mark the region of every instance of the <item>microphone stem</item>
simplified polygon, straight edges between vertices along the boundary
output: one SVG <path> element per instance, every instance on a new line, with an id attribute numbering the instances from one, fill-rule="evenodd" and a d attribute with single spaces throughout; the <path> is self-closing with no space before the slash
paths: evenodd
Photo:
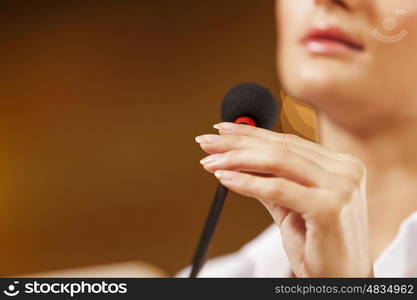
<path id="1" fill-rule="evenodd" d="M 206 260 L 207 253 L 211 244 L 212 239 L 222 210 L 224 205 L 225 200 L 228 193 L 228 189 L 219 183 L 206 221 L 197 249 L 195 253 L 192 265 L 192 269 L 190 274 L 190 278 L 196 278 L 198 274 L 203 266 Z"/>

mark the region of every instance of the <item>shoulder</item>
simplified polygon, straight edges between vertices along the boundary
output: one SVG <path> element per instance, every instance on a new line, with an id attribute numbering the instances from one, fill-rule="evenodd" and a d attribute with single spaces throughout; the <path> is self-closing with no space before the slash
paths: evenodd
<path id="1" fill-rule="evenodd" d="M 417 211 L 416 211 L 403 221 L 400 227 L 397 235 L 390 245 L 387 247 L 376 261 L 374 265 L 374 272 L 376 277 L 417 277 L 417 257 L 416 253 L 417 245 Z"/>
<path id="2" fill-rule="evenodd" d="M 282 246 L 280 234 L 278 227 L 274 224 L 270 226 L 254 239 L 249 242 L 236 252 L 209 260 L 201 271 L 199 277 L 288 277 L 292 274 L 289 262 Z M 189 266 L 178 273 L 176 277 L 187 277 L 191 268 Z"/>

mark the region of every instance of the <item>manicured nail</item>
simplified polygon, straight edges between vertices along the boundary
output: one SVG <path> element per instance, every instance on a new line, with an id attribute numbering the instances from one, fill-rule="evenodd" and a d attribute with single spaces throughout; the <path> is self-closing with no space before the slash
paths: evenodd
<path id="1" fill-rule="evenodd" d="M 230 180 L 234 179 L 237 175 L 237 172 L 229 171 L 219 170 L 217 171 L 216 171 L 214 175 L 220 180 L 227 181 L 225 180 Z"/>
<path id="2" fill-rule="evenodd" d="M 227 122 L 223 122 L 221 123 L 220 123 L 213 125 L 213 128 L 220 130 L 227 131 L 229 131 L 233 129 L 234 127 L 235 129 L 235 125 L 236 124 Z"/>
<path id="3" fill-rule="evenodd" d="M 216 164 L 222 163 L 225 159 L 225 156 L 221 154 L 213 154 L 215 155 L 211 155 L 205 158 L 200 161 L 201 164 L 206 166 Z"/>
<path id="4" fill-rule="evenodd" d="M 203 135 L 201 136 L 197 136 L 195 139 L 196 142 L 200 144 L 203 143 L 214 143 L 220 140 L 221 138 L 221 136 L 217 135 Z"/>

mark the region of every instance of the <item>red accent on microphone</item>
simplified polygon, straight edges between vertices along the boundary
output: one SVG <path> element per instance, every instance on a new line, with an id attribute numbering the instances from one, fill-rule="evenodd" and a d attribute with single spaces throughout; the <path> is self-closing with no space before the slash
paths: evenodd
<path id="1" fill-rule="evenodd" d="M 243 116 L 244 117 L 240 117 L 235 120 L 234 123 L 239 124 L 244 124 L 249 125 L 255 127 L 257 127 L 257 124 L 256 123 L 252 118 Z"/>

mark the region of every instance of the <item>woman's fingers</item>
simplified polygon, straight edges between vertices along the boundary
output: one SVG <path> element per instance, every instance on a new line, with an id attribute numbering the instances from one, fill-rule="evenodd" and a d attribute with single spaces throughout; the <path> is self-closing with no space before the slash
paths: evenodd
<path id="1" fill-rule="evenodd" d="M 345 157 L 342 159 L 331 158 L 328 153 L 332 153 L 319 145 L 305 140 L 294 135 L 280 134 L 270 131 L 245 125 L 238 125 L 231 123 L 220 123 L 223 124 L 231 124 L 233 128 L 236 125 L 235 133 L 247 134 L 251 134 L 251 136 L 246 135 L 232 134 L 215 135 L 213 134 L 203 135 L 196 138 L 196 141 L 200 143 L 201 148 L 207 153 L 212 154 L 224 153 L 229 151 L 248 148 L 252 149 L 255 148 L 260 149 L 273 148 L 277 154 L 294 152 L 314 162 L 331 173 L 343 176 L 352 176 L 349 172 L 350 168 L 345 166 L 351 164 L 356 164 L 355 159 L 350 159 L 348 155 L 334 153 L 334 156 Z M 311 145 L 308 147 L 304 146 Z M 322 153 L 327 153 L 326 155 Z"/>
<path id="2" fill-rule="evenodd" d="M 212 173 L 218 170 L 227 170 L 266 174 L 284 178 L 295 181 L 306 186 L 319 186 L 326 182 L 331 180 L 333 175 L 318 165 L 313 161 L 292 151 L 278 150 L 271 147 L 270 148 L 233 150 L 226 153 L 211 155 L 200 161 L 206 170 Z"/>
<path id="3" fill-rule="evenodd" d="M 273 214 L 276 209 L 283 207 L 301 214 L 309 213 L 318 206 L 317 203 L 320 199 L 320 193 L 315 190 L 283 178 L 271 177 L 263 177 L 234 171 L 218 170 L 215 174 L 222 184 L 231 190 L 240 194 L 257 199 L 262 202 L 265 207 Z M 282 220 L 276 220 L 280 225 Z M 285 217 L 281 213 L 278 217 Z"/>
<path id="4" fill-rule="evenodd" d="M 216 135 L 209 134 L 196 137 L 196 140 L 204 151 L 210 154 L 221 153 L 227 152 L 233 150 L 249 148 L 256 148 L 269 147 L 273 144 L 269 141 L 264 139 L 260 139 L 255 137 L 251 137 L 235 135 Z"/>
<path id="5" fill-rule="evenodd" d="M 231 123 L 224 122 L 214 125 L 214 128 L 218 130 L 221 135 L 237 135 L 255 137 L 264 139 L 268 139 L 274 142 L 282 142 L 290 144 L 292 146 L 309 150 L 313 152 L 322 154 L 328 158 L 342 160 L 349 160 L 351 156 L 344 154 L 335 152 L 324 148 L 320 145 L 316 143 L 299 137 L 295 135 L 277 133 L 266 129 L 246 125 Z"/>

